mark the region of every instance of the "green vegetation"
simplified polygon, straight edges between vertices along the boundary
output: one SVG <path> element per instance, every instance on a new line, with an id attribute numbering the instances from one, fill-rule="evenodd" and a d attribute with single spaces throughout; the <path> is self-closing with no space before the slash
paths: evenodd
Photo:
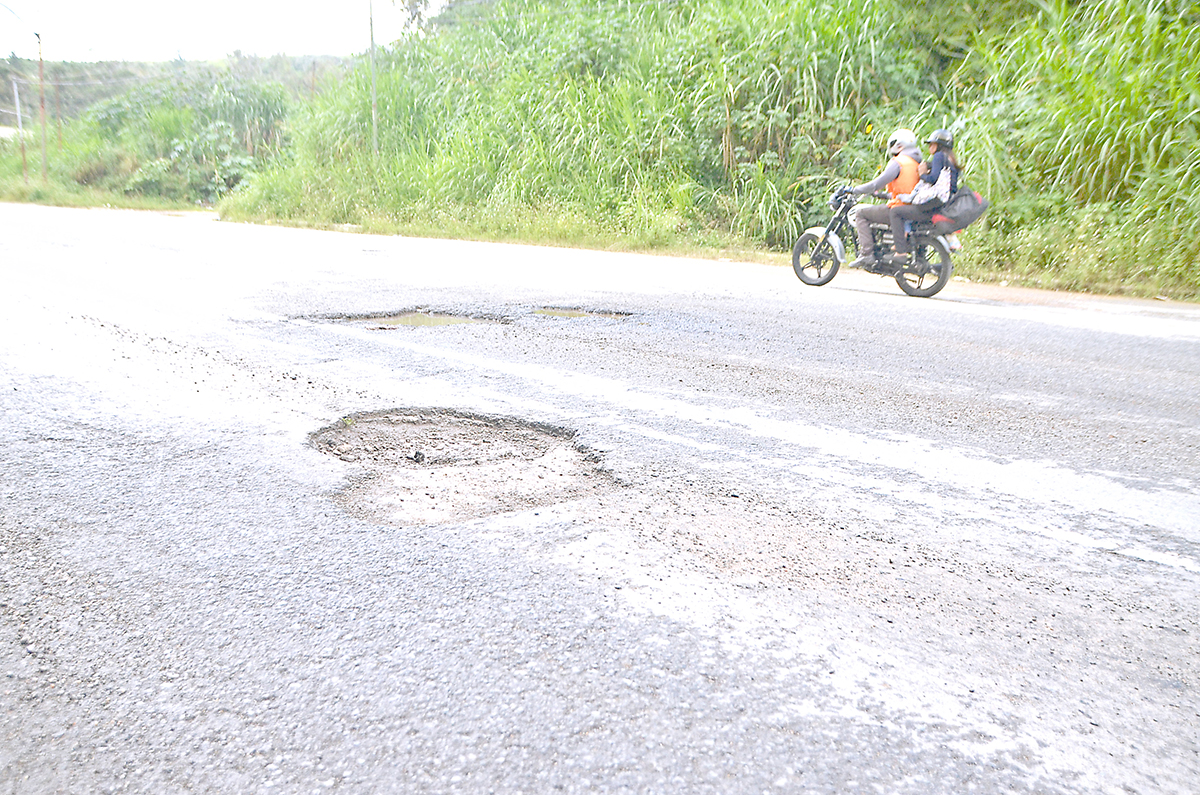
<path id="1" fill-rule="evenodd" d="M 14 57 L 0 62 L 0 92 L 18 82 L 26 137 L 24 164 L 17 140 L 0 140 L 0 199 L 89 206 L 174 207 L 213 203 L 231 190 L 250 171 L 263 168 L 271 156 L 286 144 L 285 121 L 292 105 L 341 78 L 345 64 L 338 58 L 260 58 L 236 52 L 219 65 L 179 61 L 163 64 L 125 63 L 46 63 L 45 104 L 47 120 L 47 181 L 41 180 L 40 92 L 38 63 Z M 0 105 L 5 124 L 16 126 L 15 112 Z"/>
<path id="2" fill-rule="evenodd" d="M 61 146 L 55 141 L 55 157 L 47 157 L 56 196 L 86 193 L 87 188 L 101 195 L 152 197 L 169 202 L 212 202 L 229 192 L 258 162 L 259 166 L 282 145 L 280 124 L 287 114 L 289 100 L 281 87 L 269 84 L 241 83 L 219 74 L 208 74 L 156 80 L 140 86 L 119 97 L 99 103 L 66 129 Z M 18 158 L 9 156 L 0 161 L 0 188 L 7 197 L 39 189 L 27 187 Z M 30 147 L 35 169 L 41 170 L 40 148 Z"/>
<path id="3" fill-rule="evenodd" d="M 891 33 L 886 5 L 870 0 L 850 0 L 837 7 L 778 2 L 606 3 L 602 12 L 582 2 L 548 5 L 518 0 L 477 7 L 477 18 L 399 43 L 379 59 L 379 156 L 372 156 L 368 75 L 363 69 L 341 91 L 319 99 L 297 119 L 288 157 L 222 206 L 231 217 L 307 219 L 320 222 L 479 227 L 493 234 L 552 234 L 561 242 L 618 237 L 627 245 L 654 247 L 684 236 L 746 238 L 771 246 L 788 246 L 801 227 L 795 207 L 823 206 L 831 174 L 877 166 L 877 127 L 916 112 L 935 84 L 922 78 L 922 60 Z"/>
<path id="4" fill-rule="evenodd" d="M 968 182 L 994 201 L 986 220 L 965 232 L 959 274 L 1041 286 L 1200 299 L 1200 169 L 1200 13 L 1190 0 L 998 0 L 977 7 L 954 0 L 620 0 L 460 2 L 377 54 L 378 153 L 373 151 L 371 72 L 366 59 L 333 90 L 288 93 L 238 69 L 214 72 L 205 80 L 155 83 L 94 107 L 69 129 L 70 155 L 58 158 L 53 181 L 68 193 L 83 184 L 99 193 L 212 202 L 229 218 L 315 225 L 355 224 L 366 230 L 623 248 L 710 249 L 745 246 L 785 251 L 803 227 L 823 222 L 831 187 L 872 177 L 883 164 L 882 142 L 895 127 L 955 129 Z M 13 146 L 0 147 L 0 195 L 17 196 Z"/>
<path id="5" fill-rule="evenodd" d="M 986 139 L 977 161 L 985 184 L 1002 202 L 973 261 L 990 270 L 1010 273 L 1022 281 L 1042 286 L 1200 298 L 1200 194 L 1193 188 L 1200 171 L 1200 13 L 1195 3 L 1151 0 L 1108 0 L 1072 6 L 1064 2 L 1049 5 L 1005 44 L 984 49 L 990 75 L 966 122 Z"/>

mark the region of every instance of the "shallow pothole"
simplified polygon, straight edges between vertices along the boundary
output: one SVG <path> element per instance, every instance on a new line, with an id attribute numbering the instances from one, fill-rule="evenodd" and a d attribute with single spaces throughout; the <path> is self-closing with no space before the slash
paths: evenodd
<path id="1" fill-rule="evenodd" d="M 447 523 L 561 502 L 611 488 L 614 480 L 601 468 L 599 456 L 576 445 L 571 430 L 509 418 L 484 416 L 439 409 L 401 409 L 352 415 L 311 435 L 311 442 L 318 450 L 364 467 L 368 471 L 338 497 L 345 508 L 374 519 L 402 525 Z"/>

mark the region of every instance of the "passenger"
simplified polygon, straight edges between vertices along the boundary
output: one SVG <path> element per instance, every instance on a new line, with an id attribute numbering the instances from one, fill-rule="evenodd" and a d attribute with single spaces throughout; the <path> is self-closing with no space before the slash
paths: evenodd
<path id="1" fill-rule="evenodd" d="M 890 208 L 888 221 L 892 229 L 895 252 L 893 263 L 899 266 L 907 264 L 910 248 L 906 233 L 906 223 L 929 222 L 934 212 L 949 200 L 957 190 L 960 165 L 953 151 L 954 138 L 948 130 L 940 129 L 934 131 L 925 142 L 929 145 L 930 159 L 919 167 L 920 181 L 910 194 L 899 196 L 899 203 L 894 203 Z"/>

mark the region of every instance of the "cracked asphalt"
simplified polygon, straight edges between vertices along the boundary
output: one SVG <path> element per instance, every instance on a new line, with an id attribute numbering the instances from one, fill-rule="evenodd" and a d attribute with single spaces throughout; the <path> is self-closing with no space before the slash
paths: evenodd
<path id="1" fill-rule="evenodd" d="M 1195 793 L 1200 775 L 1200 306 L 952 284 L 933 300 L 904 297 L 892 281 L 850 271 L 823 288 L 804 287 L 787 267 L 226 224 L 211 214 L 79 210 L 0 204 L 0 413 L 0 793 L 352 792 L 357 793 Z M 410 326 L 412 312 L 476 321 Z"/>

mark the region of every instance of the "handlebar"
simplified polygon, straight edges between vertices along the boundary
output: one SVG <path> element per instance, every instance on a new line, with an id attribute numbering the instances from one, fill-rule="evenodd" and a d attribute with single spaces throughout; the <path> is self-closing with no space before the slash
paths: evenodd
<path id="1" fill-rule="evenodd" d="M 845 204 L 852 206 L 857 202 L 849 186 L 844 186 L 836 189 L 833 193 L 830 200 L 830 207 L 835 211 Z"/>

